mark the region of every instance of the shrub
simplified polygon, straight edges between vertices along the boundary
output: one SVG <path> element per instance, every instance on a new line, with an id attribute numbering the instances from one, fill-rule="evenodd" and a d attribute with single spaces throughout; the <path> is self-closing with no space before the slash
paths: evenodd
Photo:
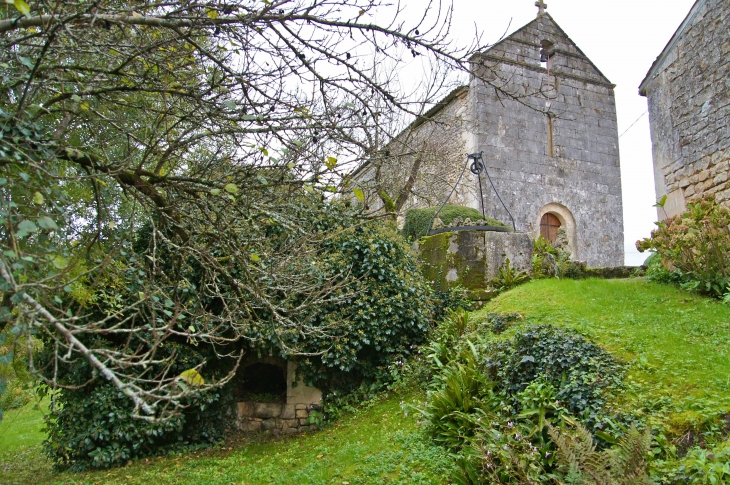
<path id="1" fill-rule="evenodd" d="M 651 237 L 636 242 L 638 251 L 652 250 L 659 254 L 663 267 L 675 276 L 676 280 L 683 288 L 696 291 L 720 298 L 727 292 L 730 279 L 730 210 L 715 202 L 713 198 L 707 198 L 695 202 L 687 203 L 687 212 L 657 223 L 657 228 L 652 231 Z"/>
<path id="2" fill-rule="evenodd" d="M 500 388 L 509 398 L 514 414 L 523 411 L 519 396 L 536 378 L 544 378 L 556 389 L 556 401 L 591 427 L 602 428 L 604 415 L 605 389 L 620 387 L 623 375 L 623 366 L 604 350 L 576 333 L 546 325 L 529 327 L 519 332 L 510 340 L 494 344 L 491 354 L 487 361 L 487 368 L 492 379 L 499 383 Z"/>
<path id="3" fill-rule="evenodd" d="M 405 222 L 401 233 L 408 241 L 416 241 L 427 234 L 431 221 L 439 208 L 436 207 L 421 209 L 408 209 L 405 214 Z M 438 216 L 444 224 L 449 224 L 458 217 L 464 219 L 468 218 L 474 221 L 485 219 L 481 212 L 473 208 L 451 205 L 445 205 Z M 504 227 L 511 227 L 493 218 L 487 217 L 486 221 L 488 225 Z"/>
<path id="4" fill-rule="evenodd" d="M 323 330 L 320 334 L 306 335 L 296 332 L 270 336 L 271 342 L 282 337 L 286 346 L 314 355 L 300 361 L 299 369 L 305 381 L 325 390 L 339 389 L 344 392 L 361 385 L 363 380 L 369 383 L 380 380 L 383 385 L 390 379 L 387 367 L 397 357 L 410 355 L 415 347 L 425 340 L 431 318 L 430 288 L 421 275 L 416 257 L 401 237 L 385 225 L 371 223 L 346 229 L 328 241 L 320 257 L 322 269 L 329 279 L 341 278 L 343 299 L 323 306 L 307 317 L 314 326 Z"/>
<path id="5" fill-rule="evenodd" d="M 497 291 L 505 291 L 526 282 L 530 281 L 531 277 L 526 271 L 518 271 L 511 266 L 511 262 L 509 258 L 506 259 L 499 269 L 497 275 L 490 283 Z"/>
<path id="6" fill-rule="evenodd" d="M 492 422 L 499 404 L 499 400 L 492 390 L 495 386 L 478 366 L 476 353 L 465 348 L 455 359 L 443 367 L 435 382 L 435 389 L 429 392 L 429 397 L 425 407 L 421 412 L 427 424 L 427 430 L 436 443 L 451 449 L 459 449 L 480 424 L 482 420 Z"/>
<path id="7" fill-rule="evenodd" d="M 79 471 L 91 468 L 105 468 L 123 464 L 130 460 L 147 456 L 153 456 L 187 448 L 199 443 L 213 443 L 221 439 L 230 419 L 227 415 L 230 403 L 225 389 L 203 394 L 187 399 L 187 407 L 184 412 L 168 420 L 156 422 L 133 418 L 133 404 L 116 388 L 98 375 L 90 366 L 87 360 L 76 360 L 72 366 L 60 367 L 64 384 L 80 386 L 91 379 L 96 379 L 82 387 L 66 389 L 56 393 L 52 413 L 46 418 L 48 437 L 44 444 L 44 452 L 54 461 L 57 468 Z M 172 353 L 176 354 L 175 365 L 170 371 L 178 374 L 197 365 L 206 357 L 214 363 L 214 357 L 189 344 L 169 342 L 159 348 L 157 356 L 163 358 Z M 206 376 L 215 377 L 214 364 L 205 366 Z M 115 348 L 113 342 L 108 342 L 109 348 Z"/>
<path id="8" fill-rule="evenodd" d="M 557 263 L 560 258 L 560 252 L 549 241 L 540 235 L 535 239 L 534 243 L 532 261 L 532 270 L 531 275 L 533 279 L 549 277 L 554 277 L 558 275 Z"/>
<path id="9" fill-rule="evenodd" d="M 474 302 L 470 299 L 466 289 L 460 286 L 456 286 L 448 288 L 444 291 L 435 291 L 431 298 L 433 305 L 433 322 L 440 322 L 452 312 L 463 310 L 469 310 L 473 308 Z"/>

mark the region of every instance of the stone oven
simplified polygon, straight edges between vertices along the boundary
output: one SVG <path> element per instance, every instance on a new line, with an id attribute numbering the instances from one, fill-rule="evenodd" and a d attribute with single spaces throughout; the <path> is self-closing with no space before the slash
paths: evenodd
<path id="1" fill-rule="evenodd" d="M 306 385 L 296 377 L 297 362 L 276 357 L 250 358 L 243 362 L 237 376 L 238 386 L 235 391 L 237 401 L 237 427 L 243 431 L 265 431 L 273 433 L 293 434 L 307 429 L 311 424 L 312 412 L 321 410 L 322 394 L 320 390 Z"/>

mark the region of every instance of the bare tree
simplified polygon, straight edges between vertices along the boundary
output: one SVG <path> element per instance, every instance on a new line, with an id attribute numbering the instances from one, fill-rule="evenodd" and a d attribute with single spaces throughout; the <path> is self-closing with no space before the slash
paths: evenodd
<path id="1" fill-rule="evenodd" d="M 159 347 L 174 337 L 210 346 L 221 356 L 240 361 L 241 351 L 232 343 L 263 338 L 256 331 L 265 321 L 273 324 L 273 334 L 327 332 L 327 328 L 313 327 L 301 316 L 326 301 L 343 298 L 336 280 L 322 280 L 316 255 L 324 236 L 304 226 L 311 220 L 297 200 L 347 188 L 341 182 L 348 163 L 361 163 L 376 151 L 386 112 L 418 113 L 419 105 L 390 82 L 379 80 L 377 66 L 398 66 L 403 54 L 428 57 L 450 69 L 464 69 L 469 51 L 454 51 L 447 42 L 450 9 L 433 3 L 417 24 L 401 20 L 399 8 L 390 25 L 376 25 L 366 21 L 379 4 L 376 0 L 111 1 L 17 1 L 3 9 L 0 20 L 0 134 L 0 238 L 1 330 L 8 328 L 29 345 L 41 335 L 52 355 L 40 374 L 52 388 L 65 386 L 55 368 L 83 358 L 128 397 L 141 417 L 155 421 L 175 411 L 193 383 L 199 390 L 223 384 L 233 373 L 214 381 L 198 374 L 199 366 L 182 376 L 168 372 L 175 355 L 161 356 Z M 110 349 L 102 339 L 115 339 L 120 345 Z M 144 251 L 133 250 L 143 234 Z M 31 351 L 29 367 L 38 370 Z"/>

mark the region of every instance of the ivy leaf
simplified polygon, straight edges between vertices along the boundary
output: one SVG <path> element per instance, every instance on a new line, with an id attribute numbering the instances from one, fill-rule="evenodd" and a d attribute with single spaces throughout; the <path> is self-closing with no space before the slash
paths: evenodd
<path id="1" fill-rule="evenodd" d="M 82 110 L 89 110 L 90 108 L 89 104 L 88 103 L 84 101 L 85 102 L 80 103 L 80 105 L 79 105 Z"/>
<path id="2" fill-rule="evenodd" d="M 239 190 L 236 184 L 231 183 L 224 185 L 224 190 L 229 193 L 232 194 L 238 194 Z"/>
<path id="3" fill-rule="evenodd" d="M 211 195 L 216 196 L 220 195 L 221 191 L 220 189 L 214 188 L 216 189 L 211 189 L 210 192 Z"/>
<path id="4" fill-rule="evenodd" d="M 364 194 L 362 190 L 358 188 L 354 188 L 353 191 L 356 198 L 362 202 L 366 201 L 365 200 Z"/>
<path id="5" fill-rule="evenodd" d="M 259 182 L 263 185 L 268 185 L 268 180 L 263 176 L 259 174 L 256 177 Z"/>
<path id="6" fill-rule="evenodd" d="M 230 100 L 223 103 L 225 107 L 226 107 L 231 110 L 232 110 L 236 109 L 236 105 L 237 106 L 235 102 Z"/>
<path id="7" fill-rule="evenodd" d="M 44 204 L 45 200 L 44 197 L 41 192 L 36 191 L 34 195 L 33 201 L 36 205 L 40 205 Z"/>
<path id="8" fill-rule="evenodd" d="M 16 9 L 26 16 L 29 16 L 30 12 L 30 9 L 28 4 L 23 0 L 14 0 L 14 5 Z"/>
<path id="9" fill-rule="evenodd" d="M 0 364 L 9 364 L 12 362 L 14 354 L 12 352 L 4 355 L 0 356 Z"/>
<path id="10" fill-rule="evenodd" d="M 218 18 L 218 11 L 211 9 L 207 9 L 207 15 L 209 18 L 214 20 Z"/>
<path id="11" fill-rule="evenodd" d="M 257 253 L 251 253 L 250 256 L 251 260 L 255 262 L 259 262 L 261 258 L 260 257 Z"/>
<path id="12" fill-rule="evenodd" d="M 181 380 L 192 386 L 199 387 L 205 384 L 204 379 L 198 371 L 194 369 L 188 369 L 180 374 L 179 377 Z"/>
<path id="13" fill-rule="evenodd" d="M 32 233 L 37 231 L 38 229 L 35 223 L 29 220 L 22 220 L 18 225 L 18 230 L 22 232 L 28 233 Z"/>
<path id="14" fill-rule="evenodd" d="M 296 166 L 294 162 L 290 162 L 287 164 L 287 168 L 292 169 Z"/>
<path id="15" fill-rule="evenodd" d="M 325 159 L 325 164 L 329 170 L 333 170 L 335 167 L 337 163 L 337 158 L 333 157 L 330 156 Z"/>
<path id="16" fill-rule="evenodd" d="M 268 150 L 264 147 L 259 148 L 263 155 L 268 157 Z"/>
<path id="17" fill-rule="evenodd" d="M 52 261 L 51 261 L 54 267 L 60 270 L 62 270 L 68 267 L 68 261 L 64 256 L 60 255 L 57 255 L 53 257 Z"/>
<path id="18" fill-rule="evenodd" d="M 309 193 L 314 193 L 315 190 L 314 189 L 311 185 L 307 184 L 306 184 L 302 187 Z"/>
<path id="19" fill-rule="evenodd" d="M 37 220 L 37 224 L 43 229 L 48 230 L 57 230 L 59 229 L 56 223 L 51 218 L 47 216 L 43 216 Z"/>
<path id="20" fill-rule="evenodd" d="M 32 60 L 30 58 L 22 56 L 18 56 L 18 58 L 22 64 L 29 68 L 29 69 L 33 69 L 34 68 L 34 64 Z"/>

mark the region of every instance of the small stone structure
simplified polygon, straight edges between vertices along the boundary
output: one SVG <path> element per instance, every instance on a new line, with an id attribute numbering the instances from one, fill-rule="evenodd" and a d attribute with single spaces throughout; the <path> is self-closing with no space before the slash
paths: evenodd
<path id="1" fill-rule="evenodd" d="M 657 210 L 660 219 L 683 213 L 687 202 L 706 195 L 713 195 L 717 201 L 730 207 L 730 3 L 726 0 L 698 0 L 653 65 L 640 86 L 640 94 L 648 98 L 653 155 L 655 187 L 657 199 L 668 196 L 663 208 Z"/>
<path id="2" fill-rule="evenodd" d="M 441 292 L 459 285 L 471 291 L 471 299 L 476 300 L 484 300 L 490 298 L 489 284 L 498 274 L 500 268 L 509 258 L 511 267 L 516 271 L 530 271 L 533 249 L 533 241 L 529 234 L 523 233 L 467 230 L 463 231 L 446 232 L 425 237 L 420 240 L 417 248 L 423 263 L 422 270 L 426 279 L 434 283 Z"/>
<path id="3" fill-rule="evenodd" d="M 274 357 L 266 357 L 259 359 L 253 359 L 247 362 L 242 366 L 244 376 L 247 368 L 258 366 L 269 366 L 279 369 L 286 380 L 278 383 L 274 382 L 267 383 L 275 390 L 281 389 L 277 384 L 285 386 L 286 392 L 272 402 L 263 402 L 252 400 L 246 400 L 237 403 L 236 411 L 237 427 L 242 431 L 248 432 L 263 431 L 273 433 L 294 434 L 308 429 L 311 425 L 312 413 L 320 410 L 322 395 L 320 390 L 306 385 L 296 377 L 296 362 Z"/>

